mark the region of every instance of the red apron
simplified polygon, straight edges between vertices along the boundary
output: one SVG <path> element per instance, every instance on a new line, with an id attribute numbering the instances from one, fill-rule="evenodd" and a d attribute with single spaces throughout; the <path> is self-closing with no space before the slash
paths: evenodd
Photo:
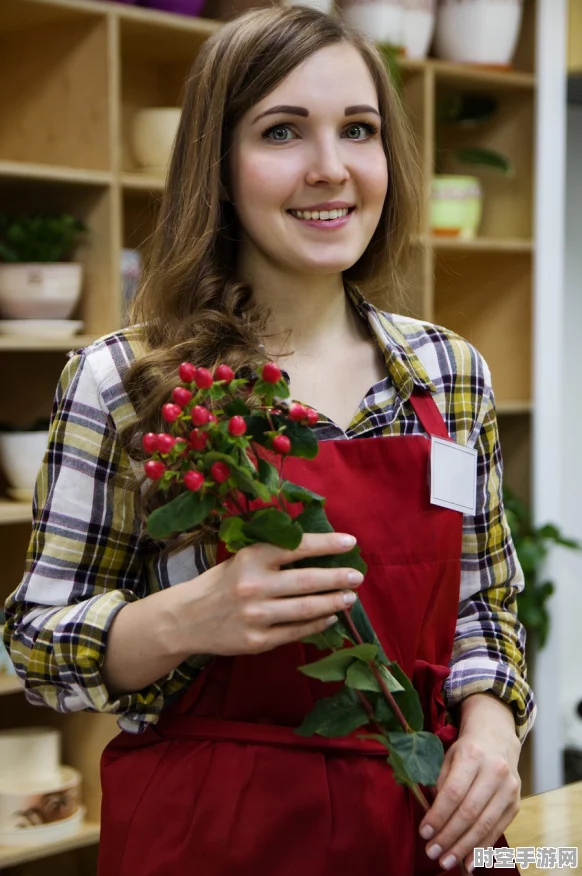
<path id="1" fill-rule="evenodd" d="M 306 678 L 296 667 L 324 656 L 314 646 L 295 643 L 258 655 L 215 658 L 198 676 L 186 693 L 164 711 L 157 725 L 138 735 L 122 733 L 107 746 L 102 759 L 103 800 L 99 876 L 327 876 L 432 876 L 442 869 L 427 857 L 417 830 L 424 813 L 410 791 L 395 783 L 382 745 L 357 738 L 362 729 L 344 738 L 300 737 L 293 732 L 318 698 L 331 695 L 342 686 Z M 458 734 L 443 705 L 442 684 L 449 671 L 459 604 L 462 513 L 430 505 L 428 481 L 430 443 L 424 435 L 323 440 L 316 460 L 285 459 L 284 477 L 327 497 L 326 511 L 333 529 L 355 535 L 369 569 L 358 594 L 389 658 L 397 661 L 419 691 L 425 715 L 425 728 L 437 733 L 447 749 Z M 450 437 L 431 395 L 415 395 L 410 400 L 427 433 Z M 219 541 L 217 563 L 230 556 Z M 508 845 L 503 836 L 496 845 Z"/>

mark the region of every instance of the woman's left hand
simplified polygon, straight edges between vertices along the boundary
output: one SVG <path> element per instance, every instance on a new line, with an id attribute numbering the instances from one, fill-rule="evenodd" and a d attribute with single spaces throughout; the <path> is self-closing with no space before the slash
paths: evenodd
<path id="1" fill-rule="evenodd" d="M 458 737 L 446 753 L 437 784 L 437 796 L 420 824 L 420 835 L 429 840 L 426 847 L 429 858 L 438 859 L 443 869 L 450 869 L 462 861 L 470 872 L 473 868 L 473 851 L 475 847 L 486 848 L 494 844 L 519 811 L 521 786 L 518 767 L 521 745 L 516 733 L 512 709 L 494 695 L 478 693 L 471 696 L 461 703 L 461 723 Z M 429 825 L 434 830 L 429 838 L 424 832 Z"/>

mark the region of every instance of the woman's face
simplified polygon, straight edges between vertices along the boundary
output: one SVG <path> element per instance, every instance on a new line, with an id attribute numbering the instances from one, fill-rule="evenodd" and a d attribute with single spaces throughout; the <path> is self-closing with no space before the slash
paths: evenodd
<path id="1" fill-rule="evenodd" d="M 285 273 L 320 275 L 341 272 L 353 265 L 363 254 L 378 224 L 388 187 L 387 162 L 379 131 L 381 122 L 375 86 L 364 60 L 354 47 L 341 43 L 319 50 L 291 72 L 284 81 L 245 115 L 235 129 L 229 159 L 231 194 L 241 227 L 240 267 L 252 276 L 254 271 L 269 266 Z"/>

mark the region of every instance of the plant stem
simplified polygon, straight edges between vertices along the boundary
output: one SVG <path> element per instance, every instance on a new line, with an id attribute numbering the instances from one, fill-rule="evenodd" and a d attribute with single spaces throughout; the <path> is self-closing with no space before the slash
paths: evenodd
<path id="1" fill-rule="evenodd" d="M 374 661 L 367 661 L 370 667 L 383 692 L 386 699 L 396 716 L 404 731 L 409 733 L 413 732 L 411 728 L 397 704 L 392 694 L 389 690 L 385 682 Z M 349 611 L 343 611 L 347 623 L 358 644 L 363 644 L 363 641 L 350 615 Z"/>

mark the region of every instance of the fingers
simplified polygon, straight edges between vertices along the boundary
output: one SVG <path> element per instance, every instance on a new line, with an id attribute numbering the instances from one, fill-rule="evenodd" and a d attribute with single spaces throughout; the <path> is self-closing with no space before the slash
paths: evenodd
<path id="1" fill-rule="evenodd" d="M 268 590 L 269 596 L 274 598 L 295 596 L 299 597 L 304 594 L 313 594 L 319 592 L 359 587 L 364 580 L 364 576 L 358 570 L 347 568 L 330 569 L 312 567 L 304 569 L 281 571 L 270 577 L 268 583 Z"/>
<path id="2" fill-rule="evenodd" d="M 356 539 L 347 533 L 304 533 L 300 545 L 294 550 L 287 550 L 261 542 L 261 547 L 269 567 L 274 569 L 311 556 L 324 556 L 328 554 L 335 554 L 349 551 L 356 543 Z"/>
<path id="3" fill-rule="evenodd" d="M 486 848 L 495 844 L 514 819 L 519 810 L 519 803 L 512 803 L 503 809 L 502 805 L 496 805 L 492 804 L 483 813 L 475 827 L 450 851 L 459 860 L 464 859 L 465 866 L 471 873 L 474 868 L 474 851 L 475 847 Z M 489 822 L 493 823 L 493 828 L 484 833 Z"/>

